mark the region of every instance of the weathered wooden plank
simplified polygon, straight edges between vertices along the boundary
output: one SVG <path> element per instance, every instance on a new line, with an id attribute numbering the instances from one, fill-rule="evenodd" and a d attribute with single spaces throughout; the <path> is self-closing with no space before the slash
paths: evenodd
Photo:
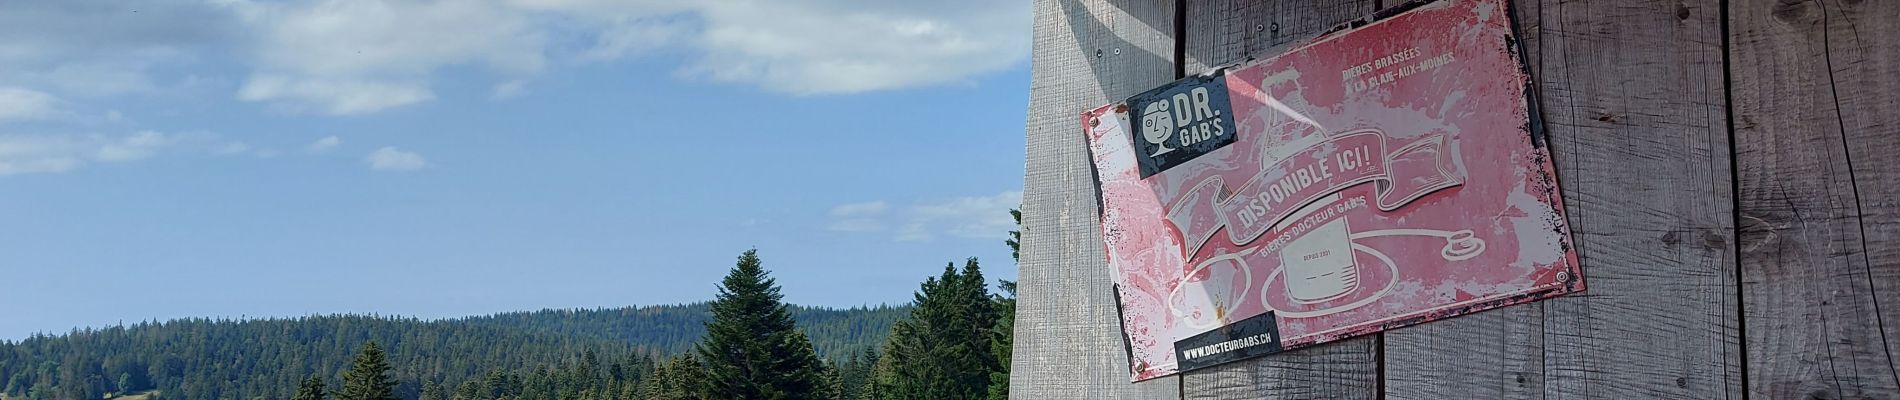
<path id="1" fill-rule="evenodd" d="M 1273 0 L 1267 1 L 1228 0 L 1224 1 L 1191 1 L 1186 3 L 1184 61 L 1188 73 L 1202 72 L 1214 67 L 1245 61 L 1249 57 L 1271 55 L 1309 39 L 1341 23 L 1368 16 L 1374 11 L 1373 2 L 1366 0 Z M 1344 399 L 1377 397 L 1378 383 L 1378 338 L 1373 335 L 1187 373 L 1182 378 L 1183 397 L 1193 399 L 1244 399 L 1267 398 L 1302 399 Z"/>
<path id="2" fill-rule="evenodd" d="M 1385 394 L 1388 399 L 1437 399 L 1460 398 L 1507 399 L 1543 399 L 1545 389 L 1543 353 L 1543 303 L 1534 303 L 1493 310 L 1386 332 L 1383 345 Z M 1511 4 L 1529 69 L 1534 79 L 1544 77 L 1540 59 L 1538 2 L 1534 0 L 1519 0 Z"/>
<path id="3" fill-rule="evenodd" d="M 1700 399 L 1741 397 L 1731 158 L 1724 95 L 1721 7 L 1718 0 L 1621 0 L 1545 1 L 1524 11 L 1537 13 L 1541 95 L 1545 118 L 1570 221 L 1589 291 L 1542 303 L 1545 399 Z"/>
<path id="4" fill-rule="evenodd" d="M 1889 363 L 1888 372 L 1900 374 L 1900 360 L 1894 353 L 1900 346 L 1900 264 L 1900 111 L 1900 69 L 1900 1 L 1847 1 L 1831 3 L 1829 10 L 1837 10 L 1841 23 L 1828 23 L 1828 44 L 1842 127 L 1848 145 L 1849 163 L 1858 200 L 1864 248 L 1880 336 L 1884 341 L 1882 348 Z M 1900 382 L 1900 375 L 1890 378 Z M 1888 396 L 1900 397 L 1891 391 Z"/>
<path id="5" fill-rule="evenodd" d="M 1030 109 L 1028 115 L 1023 242 L 1011 387 L 1012 399 L 1178 399 L 1179 379 L 1165 378 L 1132 384 L 1117 311 L 1099 225 L 1098 205 L 1081 128 L 1081 112 L 1174 80 L 1174 2 L 1163 0 L 1036 0 Z"/>
<path id="6" fill-rule="evenodd" d="M 1740 2 L 1731 5 L 1730 46 L 1737 165 L 1740 189 L 1741 257 L 1750 393 L 1771 398 L 1900 398 L 1900 376 L 1890 349 L 1894 344 L 1880 322 L 1894 319 L 1893 305 L 1882 311 L 1880 301 L 1895 299 L 1896 266 L 1892 228 L 1879 226 L 1893 221 L 1895 138 L 1896 50 L 1900 12 L 1893 2 L 1844 1 L 1784 2 Z"/>
<path id="7" fill-rule="evenodd" d="M 1536 303 L 1482 312 L 1386 332 L 1384 336 L 1385 376 L 1385 393 L 1387 399 L 1437 399 L 1460 398 L 1485 399 L 1543 399 L 1545 390 L 1543 352 L 1542 307 Z"/>
<path id="8" fill-rule="evenodd" d="M 1214 1 L 1192 1 L 1187 3 L 1183 43 L 1186 72 L 1192 74 L 1206 71 L 1212 68 L 1243 62 L 1249 59 L 1269 57 L 1285 50 L 1291 45 L 1302 43 L 1342 23 L 1369 16 L 1376 10 L 1374 0 L 1324 0 L 1320 1 L 1276 0 L 1218 0 Z"/>

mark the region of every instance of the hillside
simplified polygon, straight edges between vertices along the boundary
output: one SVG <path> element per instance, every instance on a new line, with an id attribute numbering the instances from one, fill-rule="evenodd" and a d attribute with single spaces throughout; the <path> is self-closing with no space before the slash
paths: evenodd
<path id="1" fill-rule="evenodd" d="M 581 310 L 548 310 L 508 313 L 462 319 L 457 321 L 469 325 L 517 329 L 570 337 L 596 338 L 637 344 L 664 354 L 670 354 L 689 349 L 704 331 L 703 326 L 710 316 L 708 303 L 701 302 L 684 305 L 669 305 L 632 308 Z M 887 334 L 891 324 L 908 313 L 908 307 L 886 307 L 837 309 L 791 306 L 792 316 L 812 339 L 814 348 L 825 358 L 841 351 L 850 354 L 879 344 Z"/>
<path id="2" fill-rule="evenodd" d="M 496 371 L 519 372 L 572 360 L 590 351 L 609 364 L 633 364 L 640 355 L 668 355 L 689 349 L 702 333 L 710 312 L 707 304 L 519 312 L 446 320 L 431 320 L 359 315 L 337 315 L 251 320 L 191 319 L 99 329 L 77 330 L 63 335 L 34 337 L 18 342 L 0 342 L 0 392 L 12 398 L 97 398 L 117 390 L 160 390 L 167 399 L 289 398 L 300 380 L 312 375 L 336 377 L 365 340 L 383 344 L 408 399 L 426 378 L 452 385 Z M 791 312 L 821 355 L 854 354 L 882 342 L 892 323 L 906 315 L 908 307 L 833 309 L 794 306 Z"/>

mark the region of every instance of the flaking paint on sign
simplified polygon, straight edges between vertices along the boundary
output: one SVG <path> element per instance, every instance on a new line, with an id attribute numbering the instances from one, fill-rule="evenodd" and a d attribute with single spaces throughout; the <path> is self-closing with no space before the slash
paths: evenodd
<path id="1" fill-rule="evenodd" d="M 1101 188 L 1104 238 L 1115 277 L 1134 380 L 1148 379 L 1229 361 L 1584 290 L 1549 155 L 1536 135 L 1531 97 L 1504 0 L 1450 0 L 1427 3 L 1348 31 L 1332 34 L 1273 58 L 1185 79 L 1083 114 L 1084 126 Z"/>

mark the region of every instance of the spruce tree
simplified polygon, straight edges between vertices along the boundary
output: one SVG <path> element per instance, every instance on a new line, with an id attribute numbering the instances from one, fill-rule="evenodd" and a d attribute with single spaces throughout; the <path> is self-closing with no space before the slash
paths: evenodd
<path id="1" fill-rule="evenodd" d="M 973 399 L 986 397 L 992 373 L 998 369 L 998 363 L 992 351 L 993 342 L 992 335 L 998 316 L 995 303 L 988 289 L 988 283 L 983 275 L 975 258 L 969 258 L 964 265 L 955 288 L 953 300 L 955 313 L 953 319 L 956 325 L 940 333 L 948 335 L 953 344 L 943 348 L 952 351 L 947 352 L 948 374 L 955 383 L 960 399 Z"/>
<path id="2" fill-rule="evenodd" d="M 390 367 L 385 358 L 385 354 L 381 347 L 372 341 L 363 345 L 352 366 L 344 375 L 342 391 L 337 394 L 337 400 L 401 400 L 392 393 L 397 383 L 387 375 Z"/>
<path id="3" fill-rule="evenodd" d="M 450 400 L 450 396 L 448 392 L 437 379 L 428 379 L 424 381 L 418 400 Z"/>
<path id="4" fill-rule="evenodd" d="M 699 393 L 701 397 L 715 399 L 817 399 L 824 384 L 822 365 L 805 334 L 797 329 L 774 281 L 761 266 L 755 250 L 749 250 L 740 256 L 737 264 L 723 280 L 712 306 L 712 320 L 706 324 L 706 337 L 696 346 L 703 365 L 704 379 Z"/>
<path id="5" fill-rule="evenodd" d="M 853 400 L 871 399 L 868 388 L 872 383 L 871 376 L 875 364 L 879 357 L 874 349 L 867 347 L 857 354 L 849 356 L 849 360 L 844 363 L 840 372 L 842 389 L 841 398 Z"/>
<path id="6" fill-rule="evenodd" d="M 904 376 L 906 371 L 900 371 L 896 366 L 900 359 L 911 359 L 913 348 L 908 345 L 917 338 L 911 332 L 908 321 L 899 321 L 893 328 L 882 348 L 880 356 L 872 365 L 870 374 L 860 398 L 877 400 L 890 399 L 900 399 L 904 397 L 895 394 L 914 385 L 914 377 Z"/>
<path id="7" fill-rule="evenodd" d="M 115 388 L 118 395 L 124 395 L 128 394 L 134 390 L 131 377 L 129 373 L 121 373 L 116 382 Z"/>
<path id="8" fill-rule="evenodd" d="M 318 377 L 312 376 L 301 383 L 293 399 L 294 400 L 325 400 L 327 396 L 324 382 Z"/>
<path id="9" fill-rule="evenodd" d="M 822 375 L 823 382 L 817 394 L 816 398 L 823 399 L 843 399 L 845 391 L 844 384 L 840 371 L 840 365 L 833 363 L 825 363 Z"/>
<path id="10" fill-rule="evenodd" d="M 993 400 L 1008 400 L 1009 374 L 1012 361 L 1014 324 L 1016 304 L 1016 281 L 998 280 L 999 286 L 1002 292 L 996 298 L 997 321 L 991 335 L 991 346 L 992 356 L 997 362 L 996 370 L 991 372 L 987 398 Z M 1020 245 L 1022 221 L 1022 212 L 1013 208 L 1010 213 L 1017 226 L 1016 230 L 1008 231 L 1009 238 L 1004 242 L 1011 248 L 1013 261 L 1020 265 Z"/>
<path id="11" fill-rule="evenodd" d="M 876 386 L 882 398 L 907 399 L 977 399 L 987 396 L 992 372 L 999 368 L 992 351 L 992 331 L 998 318 L 977 261 L 972 257 L 960 272 L 953 264 L 948 265 L 940 277 L 927 278 L 917 293 L 910 318 L 894 325 L 885 347 L 884 361 L 888 361 L 888 369 L 880 368 Z"/>
<path id="12" fill-rule="evenodd" d="M 690 351 L 665 362 L 658 363 L 643 385 L 640 398 L 652 400 L 691 400 L 707 398 L 698 393 L 703 385 L 703 366 Z"/>
<path id="13" fill-rule="evenodd" d="M 997 362 L 996 369 L 991 372 L 988 390 L 988 398 L 992 400 L 1008 400 L 1009 374 L 1012 361 L 1014 324 L 1016 299 L 1016 282 L 999 279 L 999 287 L 1003 293 L 998 295 L 996 303 L 998 318 L 991 335 L 991 348 L 992 356 Z"/>
<path id="14" fill-rule="evenodd" d="M 1011 248 L 1013 261 L 1020 263 L 1020 246 L 1022 222 L 1022 212 L 1018 209 L 1011 209 L 1009 212 L 1015 222 L 1017 229 L 1008 232 L 1009 237 L 1004 243 Z"/>

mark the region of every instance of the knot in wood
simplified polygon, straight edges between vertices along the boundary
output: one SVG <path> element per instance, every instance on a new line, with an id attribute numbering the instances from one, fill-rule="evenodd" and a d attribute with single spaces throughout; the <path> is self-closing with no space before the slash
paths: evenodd
<path id="1" fill-rule="evenodd" d="M 1803 0 L 1779 0 L 1772 12 L 1775 18 L 1782 21 L 1791 23 L 1798 22 L 1802 22 L 1809 13 L 1809 8 L 1812 7 L 1809 1 Z"/>

